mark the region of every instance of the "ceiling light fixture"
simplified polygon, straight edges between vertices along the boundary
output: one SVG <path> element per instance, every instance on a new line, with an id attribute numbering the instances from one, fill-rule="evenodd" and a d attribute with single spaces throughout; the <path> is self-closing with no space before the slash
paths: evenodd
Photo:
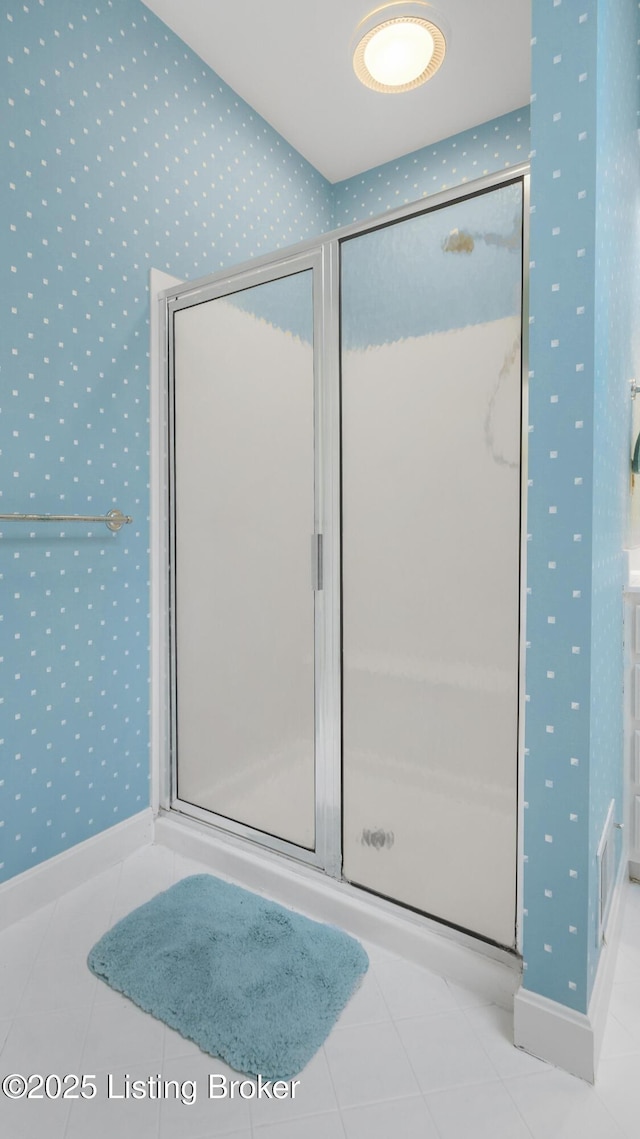
<path id="1" fill-rule="evenodd" d="M 356 32 L 357 41 L 353 55 L 353 64 L 356 75 L 364 85 L 379 92 L 399 93 L 411 90 L 423 84 L 435 74 L 444 59 L 446 43 L 442 29 L 426 17 L 430 12 L 430 6 L 422 3 L 397 3 L 379 8 L 362 21 Z"/>

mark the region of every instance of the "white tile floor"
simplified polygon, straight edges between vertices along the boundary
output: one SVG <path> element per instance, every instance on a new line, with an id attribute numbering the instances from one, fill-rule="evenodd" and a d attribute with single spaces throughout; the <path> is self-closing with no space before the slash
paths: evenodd
<path id="1" fill-rule="evenodd" d="M 176 880 L 207 869 L 155 845 L 142 851 L 0 935 L 0 1074 L 95 1074 L 98 1095 L 94 1100 L 7 1100 L 0 1092 L 0 1136 L 7 1139 L 176 1139 L 388 1139 L 639 1139 L 640 1119 L 640 886 L 630 887 L 613 997 L 597 1087 L 593 1088 L 514 1049 L 509 1040 L 510 1016 L 433 974 L 368 945 L 372 965 L 360 989 L 317 1056 L 303 1072 L 295 1100 L 270 1101 L 209 1100 L 206 1094 L 208 1073 L 235 1074 L 94 978 L 84 960 L 93 943 L 114 921 Z M 126 1074 L 139 1081 L 160 1073 L 164 1080 L 196 1081 L 196 1102 L 106 1099 L 107 1072 L 117 1092 Z"/>

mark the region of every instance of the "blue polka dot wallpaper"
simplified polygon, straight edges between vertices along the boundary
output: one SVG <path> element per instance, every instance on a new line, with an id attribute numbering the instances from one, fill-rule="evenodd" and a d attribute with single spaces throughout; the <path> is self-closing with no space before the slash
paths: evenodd
<path id="1" fill-rule="evenodd" d="M 2 5 L 2 273 L 3 336 L 0 343 L 0 513 L 102 514 L 116 505 L 134 519 L 117 534 L 100 525 L 3 522 L 0 531 L 0 877 L 9 878 L 149 805 L 149 573 L 148 272 L 152 265 L 186 279 L 326 231 L 331 227 L 331 197 L 327 182 L 137 0 L 105 0 L 96 4 L 64 0 L 11 1 Z"/>
<path id="2" fill-rule="evenodd" d="M 589 828 L 590 928 L 587 984 L 590 993 L 595 980 L 599 954 L 595 933 L 598 884 L 597 849 L 610 800 L 617 800 L 616 820 L 621 820 L 625 780 L 621 754 L 628 765 L 618 700 L 624 681 L 620 634 L 622 618 L 621 592 L 625 583 L 626 565 L 621 550 L 627 529 L 630 487 L 629 455 L 632 405 L 629 399 L 629 381 L 640 371 L 640 273 L 640 147 L 638 143 L 638 47 L 640 31 L 640 6 L 633 0 L 621 5 L 612 0 L 600 0 L 598 26 L 598 154 L 596 178 L 596 222 L 593 543 L 591 689 L 591 786 Z"/>
<path id="3" fill-rule="evenodd" d="M 334 188 L 137 0 L 106 0 L 98 4 L 61 0 L 8 0 L 2 11 L 2 209 L 5 255 L 1 264 L 5 335 L 0 343 L 0 421 L 2 433 L 0 513 L 103 513 L 116 505 L 135 520 L 115 535 L 101 525 L 0 523 L 1 712 L 0 753 L 0 878 L 9 878 L 144 808 L 149 802 L 148 371 L 148 270 L 152 266 L 189 279 L 328 231 L 343 217 L 340 186 Z M 476 131 L 475 145 L 448 177 L 475 176 L 480 151 L 486 166 L 521 160 L 528 129 L 527 111 Z M 430 190 L 426 152 L 404 159 L 421 193 Z"/>
<path id="4" fill-rule="evenodd" d="M 430 146 L 336 184 L 332 188 L 334 199 L 334 226 L 341 226 L 372 217 L 441 191 L 529 161 L 529 108 L 525 107 Z"/>
<path id="5" fill-rule="evenodd" d="M 526 987 L 582 1012 L 586 1011 L 599 957 L 597 849 L 611 800 L 616 800 L 616 821 L 623 821 L 623 742 L 622 733 L 624 540 L 629 479 L 629 382 L 640 362 L 634 344 L 638 302 L 638 215 L 640 178 L 637 127 L 638 90 L 637 65 L 638 5 L 634 2 L 540 0 L 533 5 L 531 137 L 531 223 L 527 650 L 526 686 L 524 958 Z"/>
<path id="6" fill-rule="evenodd" d="M 638 306 L 638 8 L 636 0 L 534 0 L 532 105 L 332 186 L 138 0 L 6 0 L 1 7 L 0 99 L 3 335 L 0 339 L 0 513 L 102 514 L 116 505 L 134 519 L 117 534 L 100 524 L 0 522 L 0 880 L 9 878 L 144 809 L 149 803 L 149 505 L 148 274 L 151 266 L 190 280 L 492 173 L 532 159 L 526 721 L 524 952 L 527 988 L 584 1012 L 600 955 L 596 934 L 596 850 L 609 802 L 621 799 L 623 534 L 626 523 L 630 377 L 637 375 L 640 351 L 632 331 Z"/>

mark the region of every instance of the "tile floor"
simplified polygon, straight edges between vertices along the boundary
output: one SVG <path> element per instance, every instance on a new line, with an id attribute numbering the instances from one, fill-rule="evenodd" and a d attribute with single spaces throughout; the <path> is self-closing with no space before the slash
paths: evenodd
<path id="1" fill-rule="evenodd" d="M 84 961 L 92 944 L 117 919 L 177 879 L 207 868 L 155 846 L 146 848 L 0 935 L 0 1074 L 94 1074 L 98 1093 L 94 1100 L 7 1100 L 0 1092 L 0 1136 L 9 1139 L 189 1139 L 415 1139 L 639 1139 L 640 1120 L 640 886 L 630 886 L 612 1003 L 598 1082 L 594 1088 L 513 1048 L 509 1040 L 510 1018 L 505 1012 L 431 973 L 368 945 L 372 965 L 361 987 L 323 1047 L 303 1073 L 295 1101 L 209 1100 L 206 1094 L 208 1073 L 235 1074 L 91 976 Z M 196 1102 L 106 1099 L 107 1072 L 117 1093 L 126 1074 L 139 1081 L 160 1073 L 165 1080 L 196 1081 Z"/>

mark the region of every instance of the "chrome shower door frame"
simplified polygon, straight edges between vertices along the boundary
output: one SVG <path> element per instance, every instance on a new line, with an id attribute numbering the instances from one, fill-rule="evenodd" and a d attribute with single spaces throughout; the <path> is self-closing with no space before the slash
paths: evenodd
<path id="1" fill-rule="evenodd" d="M 169 572 L 168 576 L 170 665 L 169 670 L 169 727 L 170 777 L 160 806 L 213 825 L 238 838 L 248 839 L 337 876 L 340 868 L 340 757 L 339 566 L 339 481 L 334 454 L 339 454 L 339 400 L 337 360 L 337 324 L 332 317 L 333 291 L 331 283 L 336 274 L 331 248 L 316 243 L 303 251 L 270 258 L 212 278 L 165 291 L 165 326 L 167 357 Z M 322 588 L 314 588 L 314 745 L 315 767 L 315 844 L 312 850 L 180 799 L 178 792 L 177 674 L 176 647 L 176 503 L 174 314 L 183 309 L 309 270 L 313 272 L 313 305 L 314 533 L 322 535 Z"/>
<path id="2" fill-rule="evenodd" d="M 175 812 L 226 834 L 233 841 L 245 841 L 311 866 L 338 880 L 342 879 L 341 556 L 340 246 L 343 240 L 519 180 L 523 188 L 522 371 L 519 666 L 518 689 L 516 951 L 521 951 L 524 787 L 523 776 L 525 702 L 528 409 L 529 165 L 525 163 L 442 191 L 383 214 L 335 230 L 324 237 L 256 258 L 233 269 L 164 290 L 159 296 L 164 319 L 162 338 L 167 427 L 165 513 L 157 528 L 168 527 L 166 654 L 169 660 L 166 700 L 169 709 L 158 709 L 158 717 L 167 726 L 159 759 L 159 811 Z M 323 536 L 323 589 L 315 594 L 315 746 L 316 850 L 310 851 L 180 800 L 177 795 L 176 763 L 175 558 L 175 458 L 173 444 L 173 313 L 199 300 L 211 299 L 310 268 L 314 271 L 315 530 Z M 412 914 L 437 930 L 439 920 Z M 464 942 L 467 935 L 452 928 L 448 933 Z"/>

